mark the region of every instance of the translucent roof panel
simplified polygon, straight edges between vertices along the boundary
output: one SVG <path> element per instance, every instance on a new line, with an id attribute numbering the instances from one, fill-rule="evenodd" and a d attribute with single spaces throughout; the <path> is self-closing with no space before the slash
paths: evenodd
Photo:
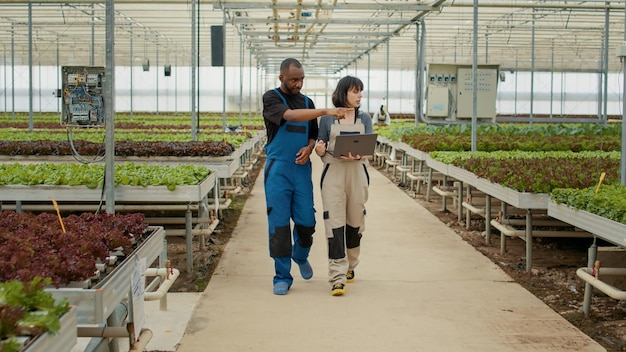
<path id="1" fill-rule="evenodd" d="M 481 0 L 475 9 L 473 0 L 261 0 L 238 1 L 116 0 L 114 4 L 115 16 L 115 65 L 141 64 L 146 58 L 155 64 L 190 65 L 193 56 L 192 45 L 196 46 L 198 65 L 211 66 L 211 26 L 224 26 L 226 66 L 257 66 L 270 73 L 275 72 L 280 61 L 288 56 L 298 58 L 307 66 L 307 74 L 332 74 L 352 66 L 399 70 L 416 69 L 418 40 L 424 37 L 424 53 L 426 62 L 447 63 L 472 63 L 476 42 L 478 63 L 498 64 L 507 69 L 553 71 L 598 71 L 606 66 L 613 71 L 620 70 L 621 63 L 615 52 L 618 47 L 624 45 L 624 1 L 575 1 Z M 23 0 L 0 0 L 0 38 L 4 63 L 28 64 L 30 41 L 33 65 L 104 65 L 106 49 L 106 9 L 111 3 L 68 0 L 29 2 Z"/>

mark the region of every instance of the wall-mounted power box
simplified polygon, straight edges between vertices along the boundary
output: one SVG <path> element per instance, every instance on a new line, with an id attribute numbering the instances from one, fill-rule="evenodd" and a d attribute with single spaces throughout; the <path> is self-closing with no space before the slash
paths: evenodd
<path id="1" fill-rule="evenodd" d="M 474 86 L 473 65 L 468 63 L 429 63 L 428 68 L 428 79 L 426 103 L 426 116 L 433 119 L 455 121 L 463 119 L 472 118 L 473 112 L 473 92 Z M 496 111 L 496 102 L 498 83 L 503 74 L 500 70 L 499 65 L 486 64 L 477 66 L 477 93 L 478 97 L 477 118 L 484 119 L 489 119 L 495 123 Z"/>
<path id="2" fill-rule="evenodd" d="M 105 125 L 105 116 L 103 95 L 103 85 L 105 81 L 105 67 L 75 66 L 62 66 L 62 102 L 61 125 L 68 126 L 91 127 L 100 127 Z"/>

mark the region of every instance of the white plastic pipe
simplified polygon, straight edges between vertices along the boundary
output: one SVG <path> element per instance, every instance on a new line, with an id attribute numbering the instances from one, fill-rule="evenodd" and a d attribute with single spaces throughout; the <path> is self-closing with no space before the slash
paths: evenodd
<path id="1" fill-rule="evenodd" d="M 618 300 L 626 300 L 626 292 L 619 289 L 600 280 L 604 276 L 626 276 L 626 268 L 620 268 L 602 267 L 599 269 L 599 273 L 598 278 L 591 274 L 592 268 L 587 268 L 585 267 L 577 269 L 576 274 L 582 279 L 588 283 L 601 291 L 611 297 Z"/>
<path id="2" fill-rule="evenodd" d="M 163 299 L 161 303 L 161 310 L 167 310 L 165 298 L 168 291 L 171 287 L 180 274 L 179 270 L 174 268 L 147 268 L 145 274 L 147 276 L 159 276 L 161 280 L 161 283 L 156 291 L 148 292 L 144 292 L 144 300 L 146 301 L 159 300 Z"/>
<path id="3" fill-rule="evenodd" d="M 79 325 L 77 328 L 77 337 L 92 337 L 115 338 L 131 337 L 131 333 L 128 329 L 128 327 L 103 327 L 85 326 Z M 137 351 L 144 351 L 147 345 L 154 335 L 150 329 L 142 329 L 142 330 L 136 342 L 131 343 L 130 352 Z"/>
<path id="4" fill-rule="evenodd" d="M 77 325 L 77 337 L 94 337 L 115 338 L 119 338 L 128 337 L 129 333 L 126 327 L 105 327 L 97 326 L 81 325 Z"/>
<path id="5" fill-rule="evenodd" d="M 152 331 L 148 329 L 142 329 L 138 339 L 130 348 L 129 352 L 140 351 L 144 351 L 147 345 L 150 341 L 152 339 L 153 335 Z"/>

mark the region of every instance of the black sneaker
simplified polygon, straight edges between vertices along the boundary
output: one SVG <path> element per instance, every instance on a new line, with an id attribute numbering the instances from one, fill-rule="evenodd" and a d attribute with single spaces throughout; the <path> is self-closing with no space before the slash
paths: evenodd
<path id="1" fill-rule="evenodd" d="M 353 270 L 352 271 L 348 271 L 346 275 L 347 283 L 353 283 L 355 280 L 355 274 Z"/>
<path id="2" fill-rule="evenodd" d="M 339 296 L 345 294 L 346 290 L 345 285 L 342 283 L 335 283 L 332 288 L 331 291 L 332 296 Z"/>

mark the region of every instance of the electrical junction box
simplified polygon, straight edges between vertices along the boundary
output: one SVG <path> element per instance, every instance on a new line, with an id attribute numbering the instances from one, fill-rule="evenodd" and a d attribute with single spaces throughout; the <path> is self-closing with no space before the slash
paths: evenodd
<path id="1" fill-rule="evenodd" d="M 429 63 L 428 68 L 428 79 L 426 109 L 426 116 L 451 121 L 457 121 L 471 118 L 473 114 L 473 65 L 458 63 Z M 477 117 L 483 119 L 490 119 L 495 123 L 496 111 L 496 101 L 498 80 L 500 76 L 499 65 L 486 64 L 477 66 L 477 88 L 478 106 Z"/>
<path id="2" fill-rule="evenodd" d="M 62 102 L 61 125 L 68 126 L 97 127 L 105 126 L 105 116 L 103 95 L 103 85 L 105 81 L 105 67 L 69 66 L 62 66 Z"/>
<path id="3" fill-rule="evenodd" d="M 616 56 L 619 57 L 626 57 L 626 45 L 622 45 L 618 47 L 617 46 L 616 52 Z"/>
<path id="4" fill-rule="evenodd" d="M 445 87 L 433 85 L 429 85 L 428 89 L 427 110 L 427 116 L 432 117 L 449 117 L 449 91 L 448 87 Z"/>
<path id="5" fill-rule="evenodd" d="M 490 119 L 495 122 L 496 114 L 496 109 L 497 87 L 499 77 L 497 68 L 486 67 L 477 69 L 477 118 L 486 119 Z M 471 68 L 459 68 L 458 71 L 457 109 L 457 118 L 472 118 L 473 114 L 473 72 Z"/>

